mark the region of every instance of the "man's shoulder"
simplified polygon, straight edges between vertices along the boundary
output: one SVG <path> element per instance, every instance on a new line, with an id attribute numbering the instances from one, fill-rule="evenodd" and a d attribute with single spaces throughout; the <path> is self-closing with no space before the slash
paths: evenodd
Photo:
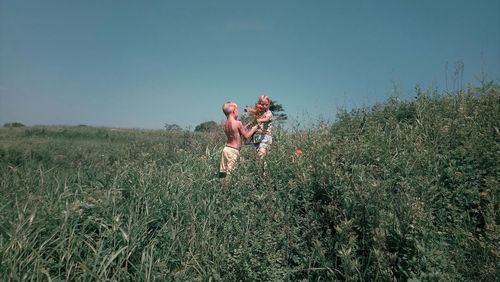
<path id="1" fill-rule="evenodd" d="M 238 127 L 242 126 L 242 125 L 241 121 L 237 120 L 227 120 L 226 123 L 228 125 L 231 127 Z"/>

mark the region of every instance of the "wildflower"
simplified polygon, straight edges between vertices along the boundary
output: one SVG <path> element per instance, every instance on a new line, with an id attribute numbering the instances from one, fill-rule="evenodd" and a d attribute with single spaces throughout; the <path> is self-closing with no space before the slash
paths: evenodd
<path id="1" fill-rule="evenodd" d="M 295 155 L 302 155 L 303 151 L 302 153 L 302 150 L 298 149 L 295 151 Z"/>

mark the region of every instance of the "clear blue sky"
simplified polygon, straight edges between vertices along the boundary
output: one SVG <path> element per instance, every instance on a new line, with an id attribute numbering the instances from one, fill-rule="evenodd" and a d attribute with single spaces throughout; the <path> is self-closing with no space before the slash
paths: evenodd
<path id="1" fill-rule="evenodd" d="M 415 0 L 411 1 L 322 1 L 268 0 L 256 1 L 220 0 L 138 1 L 117 0 L 45 1 L 0 0 L 0 124 L 17 121 L 29 125 L 69 125 L 86 124 L 96 126 L 125 127 L 160 129 L 166 123 L 193 127 L 205 121 L 223 121 L 221 106 L 226 100 L 235 100 L 240 106 L 253 105 L 260 94 L 266 94 L 283 105 L 292 120 L 303 122 L 320 117 L 333 120 L 337 109 L 370 105 L 391 97 L 394 83 L 400 87 L 404 97 L 411 97 L 416 83 L 423 88 L 436 87 L 440 90 L 452 90 L 452 77 L 455 62 L 461 61 L 465 64 L 463 82 L 478 85 L 476 77 L 484 71 L 492 81 L 500 82 L 500 1 Z"/>

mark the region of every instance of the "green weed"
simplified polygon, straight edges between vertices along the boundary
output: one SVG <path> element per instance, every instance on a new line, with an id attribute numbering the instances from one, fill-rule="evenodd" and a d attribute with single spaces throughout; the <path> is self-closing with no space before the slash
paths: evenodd
<path id="1" fill-rule="evenodd" d="M 243 159 L 230 179 L 229 189 L 224 189 L 217 175 L 220 154 L 224 141 L 224 133 L 204 133 L 152 131 L 79 127 L 0 128 L 0 280 L 127 280 L 140 281 L 163 280 L 281 281 L 338 280 L 367 281 L 407 280 L 418 281 L 494 281 L 499 275 L 499 210 L 500 88 L 491 86 L 478 89 L 472 88 L 454 95 L 439 95 L 432 91 L 419 90 L 414 101 L 402 101 L 393 98 L 373 107 L 341 112 L 333 124 L 321 122 L 310 128 L 296 128 L 275 133 L 272 150 L 266 158 L 267 166 L 253 160 L 251 146 L 243 146 Z"/>

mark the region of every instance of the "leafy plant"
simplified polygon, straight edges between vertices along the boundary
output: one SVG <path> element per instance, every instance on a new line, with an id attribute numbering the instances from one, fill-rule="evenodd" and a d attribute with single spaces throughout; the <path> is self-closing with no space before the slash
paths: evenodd
<path id="1" fill-rule="evenodd" d="M 0 280 L 15 280 L 218 280 L 313 281 L 324 280 L 383 281 L 398 280 L 421 281 L 493 281 L 498 277 L 500 208 L 499 193 L 500 87 L 491 84 L 450 95 L 417 89 L 416 98 L 410 101 L 391 99 L 371 107 L 340 112 L 335 122 L 329 124 L 322 122 L 309 128 L 296 128 L 274 132 L 272 149 L 266 157 L 267 173 L 262 172 L 262 163 L 252 160 L 253 147 L 245 145 L 241 151 L 243 159 L 230 179 L 229 189 L 224 189 L 216 175 L 225 136 L 220 128 L 208 132 L 132 130 L 85 127 L 30 127 L 0 130 Z"/>

